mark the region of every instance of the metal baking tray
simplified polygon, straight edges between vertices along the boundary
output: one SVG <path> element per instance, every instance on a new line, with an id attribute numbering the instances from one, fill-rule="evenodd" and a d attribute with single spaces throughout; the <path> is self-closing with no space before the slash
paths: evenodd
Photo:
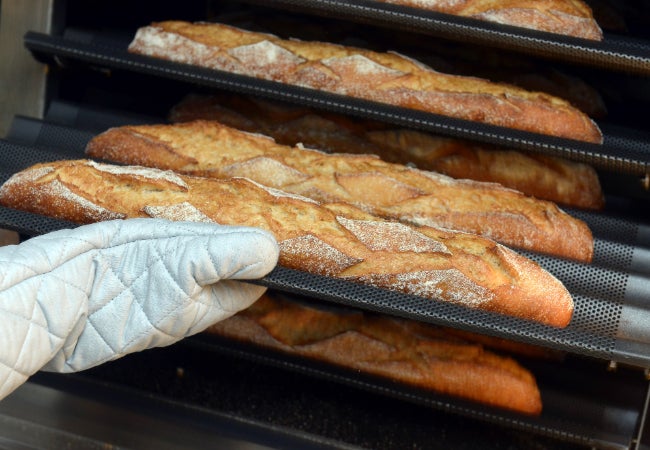
<path id="1" fill-rule="evenodd" d="M 644 408 L 647 382 L 639 379 L 632 373 L 608 372 L 601 367 L 579 360 L 549 361 L 529 359 L 513 356 L 536 376 L 545 409 L 539 417 L 532 417 L 497 409 L 418 389 L 363 374 L 356 371 L 295 357 L 242 343 L 238 343 L 208 335 L 200 335 L 188 343 L 206 351 L 221 352 L 262 364 L 295 372 L 319 379 L 332 381 L 380 395 L 486 422 L 503 425 L 515 429 L 596 447 L 611 445 L 624 434 L 641 432 L 644 419 L 635 415 Z M 612 421 L 605 419 L 605 423 L 600 422 L 611 414 L 617 418 Z M 607 384 L 611 391 L 601 389 Z M 586 373 L 592 378 L 585 382 Z M 584 441 L 587 435 L 591 441 Z"/>
<path id="2" fill-rule="evenodd" d="M 629 448 L 639 432 L 646 386 L 642 374 L 638 371 L 622 377 L 604 370 L 604 365 L 594 366 L 587 372 L 574 372 L 556 360 L 552 364 L 530 367 L 540 383 L 545 410 L 541 417 L 527 417 L 409 388 L 402 385 L 362 376 L 358 373 L 258 349 L 209 336 L 199 336 L 187 340 L 182 344 L 198 350 L 200 362 L 188 367 L 186 362 L 171 361 L 185 373 L 195 375 L 200 364 L 207 368 L 206 361 L 224 361 L 216 355 L 221 353 L 253 362 L 255 373 L 263 372 L 265 382 L 261 388 L 268 386 L 268 369 L 260 369 L 256 366 L 269 366 L 318 379 L 317 383 L 301 380 L 306 387 L 302 389 L 295 378 L 280 389 L 303 393 L 298 396 L 303 402 L 326 382 L 349 386 L 356 389 L 488 423 L 588 446 L 592 448 L 619 449 Z M 374 304 L 376 298 L 387 293 L 364 289 L 359 290 L 356 297 L 348 297 L 345 292 L 349 287 L 336 282 L 330 286 L 314 286 L 312 277 L 279 268 L 258 283 L 287 292 L 295 292 L 334 302 L 409 317 L 404 311 L 404 298 L 399 296 Z M 136 378 L 137 388 L 145 392 L 148 398 L 163 398 L 172 394 L 174 400 L 199 402 L 199 407 L 221 408 L 225 400 L 222 396 L 212 397 L 216 386 L 223 388 L 223 375 L 231 370 L 216 369 L 210 376 L 209 385 L 195 383 L 196 378 L 190 378 L 184 389 L 192 392 L 179 392 L 177 387 L 166 378 L 161 382 L 155 382 L 160 367 L 150 364 L 134 367 L 132 357 L 122 363 L 127 364 L 112 381 L 121 385 L 132 382 L 128 376 Z M 0 226 L 9 227 L 30 235 L 75 225 L 0 208 Z M 447 317 L 436 320 L 421 314 L 431 301 L 416 303 L 410 298 L 410 307 L 420 311 L 412 316 L 421 320 L 450 324 Z M 253 415 L 263 408 L 259 402 L 266 400 L 262 393 L 247 388 L 246 393 L 250 396 L 257 394 L 255 407 L 244 412 Z M 303 426 L 314 427 L 312 419 L 319 414 L 313 412 L 300 418 L 294 412 L 291 417 Z M 278 402 L 263 407 L 292 411 L 294 406 Z M 419 409 L 416 415 L 420 422 L 434 414 Z M 239 391 L 235 399 L 229 397 L 227 401 L 245 405 Z M 74 377 L 70 384 L 79 395 L 79 382 Z M 238 371 L 238 386 L 246 382 Z M 96 368 L 95 372 L 111 371 L 112 366 L 108 368 Z M 176 407 L 180 411 L 187 411 L 187 403 Z M 470 330 L 480 330 L 482 326 L 470 326 Z M 348 403 L 352 394 L 347 392 L 345 398 Z M 156 388 L 153 394 L 146 391 Z M 181 350 L 185 357 L 188 350 Z M 346 411 L 351 405 L 346 403 Z"/>
<path id="3" fill-rule="evenodd" d="M 472 449 L 479 442 L 494 441 L 494 448 L 523 448 L 534 438 L 537 449 L 631 449 L 641 433 L 647 384 L 637 373 L 624 370 L 610 372 L 583 360 L 522 362 L 536 374 L 545 409 L 540 416 L 532 417 L 462 401 L 364 375 L 357 372 L 206 335 L 196 335 L 169 347 L 140 352 L 80 373 L 66 375 L 39 373 L 33 379 L 33 383 L 71 396 L 78 407 L 61 410 L 60 425 L 78 429 L 77 425 L 94 420 L 104 407 L 124 411 L 136 423 L 142 423 L 147 431 L 156 423 L 172 423 L 172 430 L 194 430 L 205 438 L 216 429 L 219 433 L 278 448 L 361 448 L 388 449 L 406 445 L 413 448 L 430 448 L 433 441 L 441 448 Z M 37 420 L 48 410 L 48 395 L 32 400 L 37 410 L 22 419 Z M 27 408 L 23 403 L 0 404 L 0 414 L 18 414 Z M 78 408 L 84 408 L 93 419 L 78 416 Z M 122 438 L 135 430 L 125 423 Z M 69 404 L 61 397 L 62 406 Z M 112 421 L 119 421 L 119 413 Z"/>
<path id="4" fill-rule="evenodd" d="M 108 362 L 103 368 L 72 374 L 39 372 L 0 403 L 0 449 L 56 449 L 79 450 L 134 449 L 180 450 L 195 448 L 219 450 L 226 449 L 269 450 L 280 448 L 311 449 L 315 450 L 355 448 L 340 440 L 322 436 L 278 423 L 272 423 L 214 406 L 208 408 L 191 395 L 215 402 L 218 398 L 207 383 L 198 384 L 190 371 L 183 381 L 174 376 L 176 367 L 187 364 L 177 355 L 178 349 L 156 349 L 136 355 L 118 363 L 122 370 L 120 379 L 109 381 L 93 376 L 97 372 L 110 372 L 114 367 Z M 132 387 L 135 378 L 143 379 L 145 371 L 151 386 L 165 386 L 166 392 L 149 392 L 145 389 Z M 178 365 L 169 370 L 169 366 L 162 367 L 157 358 L 161 354 Z M 174 398 L 172 393 L 179 384 L 184 387 L 182 399 Z M 182 382 L 189 380 L 197 386 L 192 390 Z M 139 363 L 143 358 L 149 365 L 144 369 Z M 230 361 L 222 357 L 221 362 L 231 368 Z M 123 367 L 125 363 L 131 365 L 131 371 Z"/>
<path id="5" fill-rule="evenodd" d="M 633 175 L 644 175 L 649 172 L 650 156 L 650 138 L 646 139 L 636 130 L 630 130 L 599 124 L 604 133 L 604 143 L 599 145 L 451 118 L 385 104 L 377 103 L 235 74 L 157 59 L 128 53 L 123 41 L 103 38 L 96 35 L 69 33 L 62 36 L 28 32 L 25 36 L 25 45 L 40 61 L 61 66 L 80 65 L 93 69 L 129 71 L 182 82 L 197 86 L 227 90 L 281 100 L 360 117 L 382 121 L 448 136 L 470 139 L 522 150 L 558 156 L 590 164 L 597 168 L 617 173 Z"/>
<path id="6" fill-rule="evenodd" d="M 564 351 L 650 369 L 650 283 L 650 235 L 648 224 L 631 220 L 592 213 L 583 213 L 595 235 L 595 262 L 589 265 L 535 254 L 526 254 L 552 273 L 565 284 L 573 296 L 576 306 L 573 320 L 567 328 L 559 329 L 510 317 L 484 312 L 373 287 L 278 267 L 259 283 L 278 290 L 312 297 L 327 301 L 526 342 Z M 3 181 L 11 174 L 33 163 L 57 159 L 82 158 L 85 144 L 97 131 L 80 130 L 70 127 L 17 116 L 8 136 L 9 141 L 0 141 L 0 166 Z M 0 226 L 31 235 L 71 225 L 43 217 L 4 208 L 0 212 Z"/>
<path id="7" fill-rule="evenodd" d="M 585 266 L 538 255 L 529 255 L 560 276 L 573 292 L 597 289 L 599 296 L 576 295 L 576 320 L 564 331 L 515 319 L 484 313 L 416 297 L 282 268 L 278 268 L 258 283 L 279 291 L 306 296 L 318 300 L 504 337 L 601 360 L 600 366 L 590 360 L 589 382 L 585 382 L 584 372 L 556 362 L 530 362 L 531 368 L 540 382 L 545 409 L 541 417 L 524 417 L 366 377 L 350 371 L 266 351 L 205 335 L 194 337 L 184 344 L 198 350 L 204 362 L 206 353 L 223 354 L 319 379 L 344 385 L 460 416 L 596 448 L 629 448 L 639 432 L 646 384 L 640 370 L 622 377 L 604 370 L 605 363 L 612 361 L 645 368 L 650 367 L 650 348 L 647 343 L 640 346 L 617 335 L 622 331 L 633 334 L 619 318 L 633 306 L 631 296 L 620 291 L 622 285 L 646 280 L 645 271 L 650 265 L 639 264 L 639 275 L 633 267 L 635 250 L 640 251 L 650 242 L 638 241 L 649 233 L 633 233 L 635 225 L 618 218 L 609 218 L 614 222 L 595 228 L 597 260 L 610 261 L 612 268 L 601 264 Z M 103 125 L 113 126 L 138 120 L 144 124 L 151 118 L 126 116 L 96 109 L 91 116 L 76 110 L 73 105 L 54 105 L 46 115 L 54 120 L 86 123 L 86 130 L 24 117 L 16 117 L 6 140 L 0 142 L 0 169 L 5 173 L 0 178 L 3 182 L 10 174 L 35 162 L 82 157 L 85 144 Z M 0 207 L 0 227 L 11 228 L 28 237 L 76 224 Z M 606 243 L 599 236 L 602 232 L 610 239 Z M 124 373 L 120 372 L 119 382 L 124 383 Z M 610 234 L 610 228 L 621 232 Z M 169 393 L 157 392 L 158 397 Z M 594 221 L 599 215 L 591 214 Z"/>
<path id="8" fill-rule="evenodd" d="M 605 32 L 603 41 L 594 41 L 480 20 L 369 0 L 356 0 L 352 2 L 343 0 L 245 0 L 244 2 L 268 7 L 308 13 L 366 24 L 375 25 L 397 30 L 437 37 L 468 43 L 479 44 L 572 63 L 644 75 L 650 75 L 650 41 L 629 36 L 620 36 Z"/>
<path id="9" fill-rule="evenodd" d="M 205 361 L 224 361 L 219 352 L 256 363 L 254 369 L 236 372 L 238 386 L 242 385 L 242 373 L 264 373 L 265 383 L 258 386 L 266 392 L 268 388 L 268 370 L 259 367 L 270 366 L 316 378 L 316 383 L 300 379 L 309 389 L 296 389 L 298 381 L 292 377 L 283 388 L 300 393 L 297 401 L 305 401 L 306 396 L 320 395 L 319 389 L 327 382 L 346 386 L 467 418 L 594 448 L 615 449 L 631 448 L 642 427 L 646 383 L 640 371 L 622 368 L 615 372 L 604 371 L 604 361 L 599 365 L 592 360 L 577 360 L 578 368 L 584 363 L 591 368 L 585 371 L 565 363 L 537 361 L 525 363 L 538 378 L 545 408 L 541 417 L 527 417 L 408 388 L 404 386 L 363 376 L 355 372 L 315 363 L 203 335 L 184 341 L 182 347 L 174 347 L 184 358 L 194 349 L 196 361 L 164 358 L 190 376 L 179 393 L 178 383 L 154 382 L 161 374 L 160 367 L 148 361 L 140 365 L 131 357 L 119 363 L 126 364 L 115 376 L 115 364 L 95 369 L 89 374 L 105 386 L 105 377 L 121 385 L 132 383 L 149 398 L 183 401 L 181 411 L 189 410 L 187 402 L 196 402 L 200 408 L 210 407 L 220 409 L 228 401 L 243 405 L 239 390 L 233 398 L 223 399 L 223 389 L 234 384 L 223 384 L 223 374 L 231 373 L 232 365 L 226 371 Z M 606 342 L 595 336 L 597 323 L 592 336 L 573 323 L 565 332 L 540 326 L 530 328 L 531 324 L 452 307 L 427 300 L 280 268 L 257 283 L 282 291 L 306 295 L 311 298 L 446 325 L 513 338 L 581 354 L 599 355 L 610 360 L 623 359 L 616 348 L 608 354 Z M 33 235 L 76 225 L 0 207 L 0 226 L 14 229 L 26 235 Z M 32 158 L 42 161 L 79 156 L 73 152 L 60 153 L 1 141 L 0 146 L 0 159 L 15 170 Z M 294 405 L 272 403 L 266 409 L 290 408 L 297 426 L 313 427 L 319 413 L 295 415 Z M 265 399 L 264 395 L 247 387 L 248 396 L 259 395 L 255 408 L 248 408 L 244 414 L 255 414 L 264 409 L 259 402 Z M 418 425 L 436 413 L 417 410 L 413 417 L 418 417 Z M 198 370 L 210 370 L 210 366 L 215 370 L 196 384 Z M 73 377 L 71 383 L 78 394 L 78 381 Z M 593 313 L 608 314 L 609 306 Z M 350 403 L 352 393 L 348 393 L 343 396 Z M 614 347 L 622 345 L 615 338 Z M 340 393 L 340 388 L 329 388 L 335 392 Z M 357 409 L 366 402 L 355 403 Z M 617 318 L 605 316 L 614 323 Z M 579 310 L 586 303 L 578 303 Z M 511 328 L 504 327 L 509 321 Z"/>

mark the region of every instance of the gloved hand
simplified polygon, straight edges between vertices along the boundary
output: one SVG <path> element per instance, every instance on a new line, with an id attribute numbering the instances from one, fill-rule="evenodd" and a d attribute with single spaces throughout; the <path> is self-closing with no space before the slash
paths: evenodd
<path id="1" fill-rule="evenodd" d="M 103 222 L 35 237 L 20 244 L 0 248 L 0 398 L 6 396 L 38 370 L 69 372 L 83 370 L 137 351 L 171 344 L 187 336 L 197 333 L 247 307 L 264 294 L 264 287 L 238 281 L 263 277 L 276 266 L 279 250 L 274 237 L 268 232 L 254 228 L 222 226 L 208 223 L 172 222 L 160 219 L 130 219 Z"/>

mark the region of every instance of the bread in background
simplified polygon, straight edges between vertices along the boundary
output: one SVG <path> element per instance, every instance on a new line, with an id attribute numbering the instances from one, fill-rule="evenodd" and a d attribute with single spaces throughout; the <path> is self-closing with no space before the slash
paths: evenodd
<path id="1" fill-rule="evenodd" d="M 496 354 L 466 336 L 462 338 L 440 327 L 333 305 L 325 308 L 316 304 L 297 301 L 284 295 L 269 292 L 249 308 L 207 329 L 205 333 L 216 335 L 293 355 L 321 361 L 441 394 L 487 405 L 533 415 L 539 414 L 542 409 L 541 396 L 534 375 L 511 357 Z"/>
<path id="2" fill-rule="evenodd" d="M 604 197 L 597 172 L 589 165 L 551 156 L 531 154 L 461 139 L 442 137 L 429 133 L 409 129 L 395 128 L 388 124 L 354 118 L 275 101 L 225 93 L 207 95 L 189 94 L 171 109 L 169 116 L 170 122 L 183 122 L 197 120 L 214 120 L 237 129 L 268 135 L 281 144 L 292 146 L 301 144 L 307 147 L 335 153 L 374 154 L 389 162 L 416 166 L 420 169 L 437 172 L 456 178 L 498 183 L 531 196 L 573 208 L 598 210 L 604 207 Z"/>
<path id="3" fill-rule="evenodd" d="M 488 0 L 462 0 L 453 2 L 438 0 L 376 0 L 376 1 L 455 15 L 553 33 L 593 40 L 602 40 L 602 30 L 594 18 L 591 9 L 588 4 L 579 0 L 504 0 L 500 1 Z"/>
<path id="4" fill-rule="evenodd" d="M 223 24 L 168 21 L 140 27 L 128 48 L 130 52 L 229 72 L 341 95 L 358 98 L 485 124 L 594 143 L 602 143 L 603 136 L 595 122 L 564 99 L 474 77 L 445 74 L 434 70 L 420 62 L 393 52 L 380 52 L 354 47 L 322 42 L 280 38 L 270 34 L 254 32 Z"/>

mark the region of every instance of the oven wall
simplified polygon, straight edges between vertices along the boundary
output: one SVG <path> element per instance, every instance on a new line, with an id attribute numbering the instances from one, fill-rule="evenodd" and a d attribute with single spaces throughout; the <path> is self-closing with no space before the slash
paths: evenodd
<path id="1" fill-rule="evenodd" d="M 22 37 L 26 31 L 33 30 L 49 32 L 53 4 L 53 0 L 0 0 L 0 55 L 4 55 L 0 65 L 0 136 L 6 135 L 13 116 L 17 114 L 41 117 L 44 108 L 46 72 L 43 65 L 35 60 L 29 53 L 24 50 Z"/>

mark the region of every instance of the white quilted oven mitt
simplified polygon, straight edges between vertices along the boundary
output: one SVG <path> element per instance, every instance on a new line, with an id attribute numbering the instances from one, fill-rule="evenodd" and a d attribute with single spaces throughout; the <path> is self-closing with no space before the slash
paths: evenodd
<path id="1" fill-rule="evenodd" d="M 137 351 L 171 344 L 187 336 L 197 333 L 247 307 L 262 295 L 266 288 L 235 280 L 260 279 L 276 266 L 279 250 L 274 237 L 268 232 L 255 228 L 222 226 L 208 223 L 172 222 L 160 219 L 129 219 L 103 222 L 55 232 L 32 238 L 20 244 L 0 248 L 0 398 L 6 396 L 38 370 L 69 372 L 83 370 Z"/>

